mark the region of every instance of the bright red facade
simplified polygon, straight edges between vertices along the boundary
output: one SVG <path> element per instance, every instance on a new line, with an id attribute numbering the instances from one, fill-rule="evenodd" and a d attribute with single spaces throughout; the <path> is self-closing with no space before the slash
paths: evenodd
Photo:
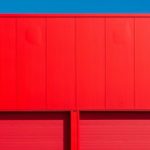
<path id="1" fill-rule="evenodd" d="M 84 150 L 80 142 L 80 124 L 83 124 L 81 111 L 139 111 L 146 111 L 150 110 L 150 94 L 149 90 L 150 84 L 150 44 L 149 40 L 150 36 L 150 15 L 1 15 L 0 18 L 0 111 L 66 111 L 70 112 L 71 140 L 71 149 L 75 150 L 79 149 Z M 101 132 L 100 125 L 97 132 Z M 53 150 L 59 150 L 57 147 Z M 100 120 L 97 124 L 101 124 Z M 97 113 L 98 116 L 102 114 Z"/>

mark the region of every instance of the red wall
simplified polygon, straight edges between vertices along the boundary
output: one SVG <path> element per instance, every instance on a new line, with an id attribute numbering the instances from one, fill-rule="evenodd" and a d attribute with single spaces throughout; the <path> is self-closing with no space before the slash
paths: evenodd
<path id="1" fill-rule="evenodd" d="M 150 44 L 149 40 L 150 36 L 150 15 L 21 15 L 0 15 L 0 110 L 17 111 L 27 110 L 36 111 L 70 111 L 70 125 L 69 132 L 71 139 L 69 145 L 72 150 L 79 150 L 82 145 L 82 123 L 83 111 L 118 110 L 150 110 Z M 98 116 L 102 115 L 100 112 Z M 146 131 L 145 133 L 150 133 Z M 90 130 L 84 127 L 85 129 Z"/>
<path id="2" fill-rule="evenodd" d="M 150 86 L 150 44 L 149 40 L 150 36 L 150 20 L 149 16 L 145 16 L 123 15 L 121 16 L 87 15 L 6 15 L 1 15 L 0 18 L 0 110 L 72 110 L 76 109 L 85 110 L 143 110 L 150 109 L 150 94 L 149 90 Z"/>

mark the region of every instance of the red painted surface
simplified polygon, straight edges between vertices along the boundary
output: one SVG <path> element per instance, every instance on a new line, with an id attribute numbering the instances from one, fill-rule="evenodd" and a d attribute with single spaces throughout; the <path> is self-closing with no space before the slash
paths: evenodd
<path id="1" fill-rule="evenodd" d="M 77 67 L 77 95 L 78 107 L 82 109 L 91 108 L 95 108 L 104 109 L 105 107 L 105 18 L 94 18 L 90 17 L 92 18 L 77 18 L 76 21 L 76 57 L 77 63 L 76 61 Z"/>
<path id="2" fill-rule="evenodd" d="M 150 118 L 148 113 L 144 113 L 122 112 L 110 112 L 104 113 L 106 112 L 100 113 L 81 113 L 80 128 L 80 150 L 97 150 L 101 149 L 106 150 L 135 150 L 148 150 L 150 146 L 149 142 L 150 140 Z"/>
<path id="3" fill-rule="evenodd" d="M 1 15 L 0 19 L 2 23 L 0 26 L 1 35 L 0 40 L 0 110 L 70 110 L 78 108 L 84 110 L 117 110 L 126 109 L 130 110 L 139 109 L 149 109 L 150 104 L 149 97 L 150 97 L 149 90 L 149 54 L 148 50 L 149 46 L 148 40 L 149 34 L 149 16 L 145 16 L 113 15 L 88 15 L 23 15 L 23 17 L 15 15 Z"/>
<path id="4" fill-rule="evenodd" d="M 110 18 L 106 19 L 106 105 L 107 109 L 133 109 L 134 105 L 134 22 L 133 18 Z"/>
<path id="5" fill-rule="evenodd" d="M 74 40 L 75 36 L 74 19 L 72 18 L 48 18 L 47 21 L 47 108 L 50 109 L 62 109 L 60 108 L 66 109 L 70 109 L 75 107 L 75 54 L 75 45 Z"/>
<path id="6" fill-rule="evenodd" d="M 11 150 L 9 149 L 16 150 L 20 150 L 18 149 L 27 150 L 42 150 L 40 149 L 46 150 L 50 150 L 48 149 L 55 150 L 70 150 L 69 139 L 70 139 L 68 129 L 69 129 L 68 114 L 64 113 L 2 113 L 0 117 L 0 131 L 1 129 L 0 136 L 0 145 L 1 149 L 6 150 Z"/>
<path id="7" fill-rule="evenodd" d="M 10 110 L 15 109 L 17 108 L 16 93 L 16 29 L 16 19 L 14 18 L 0 18 L 0 58 L 0 109 L 6 109 Z"/>
<path id="8" fill-rule="evenodd" d="M 149 60 L 150 15 L 97 15 L 93 14 L 81 15 L 59 15 L 61 14 L 53 15 L 46 14 L 40 15 L 24 15 L 18 14 L 8 15 L 0 15 L 0 110 L 20 110 L 13 116 L 4 114 L 0 115 L 0 129 L 2 134 L 0 141 L 2 149 L 26 149 L 39 149 L 66 150 L 71 148 L 71 150 L 85 150 L 109 149 L 149 149 L 150 131 L 149 129 L 150 123 L 149 113 L 137 114 L 127 113 L 125 116 L 122 112 L 104 114 L 104 112 L 94 113 L 85 113 L 81 112 L 81 120 L 80 117 L 80 111 L 121 110 L 141 110 L 146 111 L 150 109 L 150 96 L 149 92 L 150 82 L 150 58 Z M 25 118 L 19 114 L 23 111 L 42 111 L 70 111 L 70 118 L 65 116 L 57 117 L 64 113 L 49 116 L 46 119 L 44 114 L 39 118 L 35 115 L 30 114 Z M 71 126 L 67 126 L 70 120 Z M 40 143 L 36 141 L 40 139 Z"/>
<path id="9" fill-rule="evenodd" d="M 70 120 L 71 126 L 71 150 L 79 150 L 80 145 L 79 144 L 79 135 L 80 137 L 79 132 L 80 134 L 79 129 L 79 121 L 80 117 L 79 119 L 80 113 L 79 111 L 71 111 L 71 117 L 70 118 L 71 122 Z"/>
<path id="10" fill-rule="evenodd" d="M 150 94 L 149 90 L 150 84 L 150 48 L 150 44 L 149 40 L 150 36 L 150 18 L 136 18 L 135 21 L 135 51 L 136 49 L 135 56 L 135 91 L 136 109 L 142 108 L 143 109 L 150 109 Z"/>
<path id="11" fill-rule="evenodd" d="M 17 27 L 17 40 L 16 38 L 17 46 L 17 97 L 18 105 L 19 109 L 41 109 L 45 108 L 45 95 L 45 84 L 46 86 L 45 79 L 46 73 L 45 66 L 46 68 L 45 60 L 46 54 L 45 50 L 46 44 L 46 38 L 45 19 L 43 18 L 19 18 L 16 25 Z"/>

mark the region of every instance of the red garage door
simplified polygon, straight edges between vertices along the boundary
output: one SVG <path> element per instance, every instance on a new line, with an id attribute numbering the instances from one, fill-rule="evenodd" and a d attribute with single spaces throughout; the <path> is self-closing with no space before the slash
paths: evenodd
<path id="1" fill-rule="evenodd" d="M 126 112 L 111 112 L 105 113 L 107 112 L 98 113 L 94 112 L 96 113 L 83 113 L 81 114 L 80 127 L 80 150 L 149 150 L 150 148 L 150 113 L 138 112 L 134 112 L 130 113 Z"/>
<path id="2" fill-rule="evenodd" d="M 69 150 L 70 148 L 69 143 L 69 137 L 67 129 L 68 129 L 69 123 L 68 125 L 69 118 L 68 114 L 58 113 L 1 113 L 0 118 L 0 149 L 3 150 Z"/>

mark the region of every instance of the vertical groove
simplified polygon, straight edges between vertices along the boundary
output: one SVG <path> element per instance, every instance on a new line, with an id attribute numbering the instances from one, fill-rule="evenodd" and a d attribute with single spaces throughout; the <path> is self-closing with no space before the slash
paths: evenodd
<path id="1" fill-rule="evenodd" d="M 15 20 L 16 18 L 15 22 L 16 20 L 16 27 L 15 25 L 16 29 L 15 28 L 16 32 L 16 44 L 15 42 L 16 46 L 16 108 L 18 109 L 19 108 L 18 95 L 18 64 L 17 66 L 18 62 L 18 47 L 17 43 L 18 43 L 17 39 L 19 38 L 17 38 L 18 34 L 17 36 L 18 32 L 18 28 L 17 30 L 18 26 L 18 19 L 16 16 Z"/>
<path id="2" fill-rule="evenodd" d="M 136 106 L 135 97 L 135 16 L 134 18 L 134 25 L 133 29 L 134 27 L 133 32 L 134 32 L 133 35 L 133 43 L 134 41 L 133 45 L 134 43 L 133 47 L 134 51 L 133 49 L 133 60 L 134 58 L 133 62 L 133 66 L 134 72 L 133 76 L 134 82 L 133 80 L 134 84 L 133 82 L 134 85 L 133 86 L 134 90 L 133 88 L 134 92 L 134 110 Z"/>
<path id="3" fill-rule="evenodd" d="M 105 46 L 104 44 L 105 48 L 105 111 L 106 109 L 106 16 L 104 19 L 104 38 L 105 42 L 104 40 L 105 44 Z"/>
<path id="4" fill-rule="evenodd" d="M 76 18 L 75 16 L 74 18 L 74 56 L 75 70 L 75 109 L 77 110 L 78 109 L 78 105 L 77 94 L 77 49 L 76 51 L 77 45 L 77 39 L 75 38 L 77 38 L 76 34 L 78 33 L 76 33 L 77 31 L 76 27 L 77 29 Z"/>
<path id="5" fill-rule="evenodd" d="M 47 96 L 47 17 L 45 17 L 45 106 L 46 104 L 45 109 L 49 108 L 48 107 Z"/>

